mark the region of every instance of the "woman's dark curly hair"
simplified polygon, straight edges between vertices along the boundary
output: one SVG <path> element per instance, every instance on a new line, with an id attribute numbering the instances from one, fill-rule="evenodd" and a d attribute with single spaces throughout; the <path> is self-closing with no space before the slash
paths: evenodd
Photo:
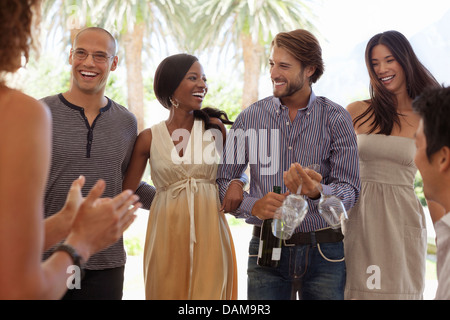
<path id="1" fill-rule="evenodd" d="M 29 57 L 30 47 L 34 45 L 33 38 L 33 18 L 35 22 L 40 19 L 39 8 L 40 0 L 2 0 L 0 3 L 0 28 L 1 32 L 0 41 L 0 72 L 14 72 L 21 67 L 21 57 L 24 56 L 27 62 Z"/>
<path id="2" fill-rule="evenodd" d="M 155 73 L 154 82 L 154 91 L 158 100 L 165 108 L 170 109 L 172 106 L 170 99 L 173 94 L 191 67 L 198 59 L 197 57 L 184 53 L 170 56 L 164 59 L 159 65 Z M 207 130 L 213 128 L 220 130 L 219 126 L 210 122 L 210 118 L 212 117 L 220 119 L 225 124 L 233 124 L 233 122 L 228 119 L 227 113 L 216 108 L 207 107 L 194 111 L 194 117 L 202 120 L 205 124 L 205 129 Z"/>

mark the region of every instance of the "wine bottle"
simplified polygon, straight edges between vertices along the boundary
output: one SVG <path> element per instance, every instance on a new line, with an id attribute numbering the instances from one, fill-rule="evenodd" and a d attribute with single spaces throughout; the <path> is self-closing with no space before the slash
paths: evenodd
<path id="1" fill-rule="evenodd" d="M 261 266 L 271 267 L 276 268 L 279 263 L 281 255 L 282 240 L 274 236 L 272 232 L 272 223 L 273 219 L 267 219 L 263 221 L 260 235 L 260 239 L 258 257 L 257 264 Z M 273 186 L 273 192 L 280 194 L 281 192 L 281 187 L 277 186 Z"/>

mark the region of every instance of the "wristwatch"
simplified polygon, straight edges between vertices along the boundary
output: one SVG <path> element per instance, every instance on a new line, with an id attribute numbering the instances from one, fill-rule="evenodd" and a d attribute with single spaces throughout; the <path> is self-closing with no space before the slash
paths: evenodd
<path id="1" fill-rule="evenodd" d="M 81 257 L 77 252 L 71 245 L 67 244 L 61 244 L 56 247 L 55 252 L 58 251 L 64 251 L 68 253 L 71 257 L 73 261 L 73 264 L 77 266 L 80 270 L 81 274 L 81 278 L 83 278 L 84 274 L 84 271 L 81 265 Z"/>

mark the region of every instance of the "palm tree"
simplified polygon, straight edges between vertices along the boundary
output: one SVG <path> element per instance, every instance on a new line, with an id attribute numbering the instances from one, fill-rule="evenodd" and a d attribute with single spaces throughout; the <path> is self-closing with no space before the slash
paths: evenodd
<path id="1" fill-rule="evenodd" d="M 258 87 L 262 66 L 266 64 L 269 44 L 274 36 L 279 32 L 302 28 L 315 31 L 313 24 L 314 18 L 311 8 L 306 1 L 292 0 L 197 0 L 194 13 L 192 17 L 189 39 L 189 45 L 192 49 L 201 50 L 209 47 L 218 46 L 224 49 L 234 45 L 236 52 L 236 59 L 243 60 L 244 67 L 242 110 L 258 99 Z"/>
<path id="2" fill-rule="evenodd" d="M 46 25 L 48 25 L 49 30 L 54 32 L 58 29 L 62 27 L 64 31 L 70 31 L 70 44 L 72 44 L 75 36 L 78 32 L 80 30 L 86 26 L 92 25 L 92 17 L 95 17 L 97 13 L 97 8 L 93 1 L 87 0 L 44 0 L 42 7 L 42 12 L 45 19 Z M 46 37 L 50 37 L 51 32 L 49 32 Z"/>
<path id="3" fill-rule="evenodd" d="M 145 128 L 144 119 L 144 84 L 142 72 L 143 69 L 142 56 L 145 39 L 148 39 L 151 47 L 151 41 L 157 41 L 162 47 L 166 45 L 165 39 L 169 37 L 173 34 L 180 33 L 185 17 L 184 13 L 187 11 L 187 6 L 180 0 L 104 0 L 99 2 L 98 6 L 102 12 L 111 14 L 103 14 L 97 23 L 102 26 L 118 35 L 120 42 L 124 49 L 127 76 L 128 108 L 136 115 L 138 122 L 138 130 L 140 131 Z"/>

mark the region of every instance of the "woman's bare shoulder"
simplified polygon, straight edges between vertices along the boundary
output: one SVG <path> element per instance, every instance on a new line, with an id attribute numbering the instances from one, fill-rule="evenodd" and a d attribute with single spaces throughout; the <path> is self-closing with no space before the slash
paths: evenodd
<path id="1" fill-rule="evenodd" d="M 147 128 L 140 132 L 138 136 L 134 147 L 135 151 L 148 157 L 149 155 L 152 142 L 152 133 L 151 128 Z"/>
<path id="2" fill-rule="evenodd" d="M 151 128 L 147 128 L 145 129 L 139 133 L 137 140 L 140 141 L 144 142 L 148 144 L 151 144 L 152 136 L 152 132 Z"/>
<path id="3" fill-rule="evenodd" d="M 350 114 L 353 120 L 354 119 L 363 114 L 368 109 L 369 105 L 370 105 L 368 101 L 364 100 L 365 101 L 356 101 L 349 104 L 346 108 L 346 109 Z"/>
<path id="4" fill-rule="evenodd" d="M 50 124 L 51 115 L 47 106 L 42 102 L 17 90 L 8 88 L 0 88 L 0 111 L 2 114 L 3 125 L 6 127 L 15 125 L 19 122 L 22 128 L 26 128 L 31 124 L 37 125 L 41 124 L 46 125 Z"/>

